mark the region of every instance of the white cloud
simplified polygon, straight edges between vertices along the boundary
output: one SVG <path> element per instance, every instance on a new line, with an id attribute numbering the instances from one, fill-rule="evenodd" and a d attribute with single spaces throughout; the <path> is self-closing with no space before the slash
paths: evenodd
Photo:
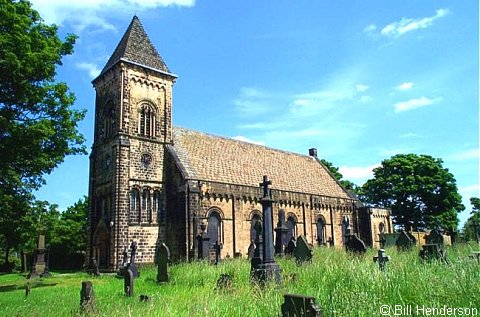
<path id="1" fill-rule="evenodd" d="M 242 87 L 236 99 L 233 100 L 233 104 L 235 105 L 235 109 L 239 115 L 246 116 L 251 116 L 263 114 L 267 113 L 271 108 L 270 104 L 272 100 L 271 96 L 255 88 L 251 87 Z"/>
<path id="2" fill-rule="evenodd" d="M 106 21 L 108 18 L 116 13 L 135 12 L 141 12 L 159 7 L 176 6 L 183 6 L 190 7 L 195 4 L 195 0 L 67 0 L 32 0 L 33 6 L 39 12 L 46 23 L 54 23 L 58 25 L 62 25 L 66 23 L 73 25 L 77 33 L 82 32 L 85 28 L 93 27 L 100 31 L 111 30 L 115 30 L 114 26 Z"/>
<path id="3" fill-rule="evenodd" d="M 339 168 L 339 172 L 347 179 L 363 180 L 371 178 L 373 178 L 373 169 L 381 165 L 378 164 L 368 166 L 364 167 L 358 167 L 340 166 Z"/>
<path id="4" fill-rule="evenodd" d="M 439 101 L 440 99 L 441 98 L 431 99 L 428 98 L 423 96 L 423 97 L 411 99 L 406 101 L 399 102 L 395 104 L 394 105 L 395 113 L 412 110 L 415 109 L 426 106 L 431 105 Z"/>
<path id="5" fill-rule="evenodd" d="M 434 21 L 447 15 L 450 11 L 447 9 L 440 9 L 436 11 L 435 16 L 414 19 L 408 18 L 403 18 L 399 21 L 395 21 L 387 25 L 381 30 L 380 34 L 387 36 L 398 37 L 406 33 L 416 30 L 420 29 L 424 29 L 433 25 Z"/>
<path id="6" fill-rule="evenodd" d="M 480 149 L 478 148 L 472 148 L 474 149 L 470 149 L 460 152 L 454 154 L 449 156 L 448 159 L 454 161 L 464 161 L 474 159 L 478 159 L 480 156 Z"/>
<path id="7" fill-rule="evenodd" d="M 366 33 L 370 33 L 374 32 L 377 28 L 375 24 L 371 24 L 367 26 L 366 26 L 363 31 Z"/>
<path id="8" fill-rule="evenodd" d="M 367 91 L 370 87 L 368 85 L 362 84 L 357 84 L 356 86 L 356 90 L 359 92 L 363 92 Z"/>
<path id="9" fill-rule="evenodd" d="M 244 136 L 236 136 L 231 139 L 233 139 L 244 142 L 246 142 L 259 145 L 265 145 L 264 142 L 258 141 L 254 141 Z"/>
<path id="10" fill-rule="evenodd" d="M 89 75 L 92 79 L 96 77 L 100 74 L 101 70 L 98 66 L 92 63 L 83 62 L 81 63 L 77 63 L 76 66 L 77 68 L 82 69 L 88 71 Z"/>
<path id="11" fill-rule="evenodd" d="M 401 84 L 394 88 L 401 91 L 403 91 L 409 90 L 413 87 L 413 83 L 411 82 L 406 82 Z"/>

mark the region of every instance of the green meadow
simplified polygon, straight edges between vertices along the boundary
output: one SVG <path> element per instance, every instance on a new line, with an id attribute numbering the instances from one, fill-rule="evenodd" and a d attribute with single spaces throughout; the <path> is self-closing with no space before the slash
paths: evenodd
<path id="1" fill-rule="evenodd" d="M 393 316 L 400 307 L 451 308 L 457 308 L 456 316 L 467 315 L 480 314 L 480 262 L 467 256 L 474 250 L 478 250 L 478 246 L 472 244 L 448 248 L 449 264 L 437 262 L 422 263 L 418 257 L 418 249 L 406 252 L 399 252 L 394 248 L 387 248 L 387 254 L 392 257 L 385 272 L 380 271 L 372 259 L 377 250 L 370 249 L 365 256 L 348 255 L 342 250 L 330 248 L 315 248 L 313 261 L 298 267 L 293 259 L 282 258 L 276 260 L 282 269 L 283 285 L 267 285 L 262 288 L 250 282 L 250 263 L 245 259 L 231 259 L 215 267 L 204 262 L 182 263 L 170 266 L 170 283 L 156 284 L 156 270 L 154 266 L 140 267 L 141 277 L 135 280 L 133 297 L 125 297 L 123 293 L 123 281 L 112 274 L 103 274 L 99 277 L 90 276 L 82 272 L 65 274 L 53 272 L 52 277 L 30 281 L 31 291 L 29 297 L 25 296 L 26 275 L 18 274 L 0 275 L 0 316 L 85 316 L 79 309 L 81 282 L 88 279 L 93 282 L 98 316 L 280 316 L 284 293 L 302 294 L 315 297 L 325 316 L 381 316 L 380 307 L 387 304 L 391 309 L 389 316 Z M 216 290 L 218 277 L 226 272 L 234 278 L 231 287 Z M 140 302 L 139 298 L 141 294 L 149 296 L 149 302 Z"/>

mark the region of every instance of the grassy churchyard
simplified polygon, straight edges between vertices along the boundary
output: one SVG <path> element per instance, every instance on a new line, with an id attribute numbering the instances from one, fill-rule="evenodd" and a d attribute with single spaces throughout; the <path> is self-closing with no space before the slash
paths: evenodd
<path id="1" fill-rule="evenodd" d="M 250 262 L 245 259 L 231 259 L 215 267 L 204 262 L 183 263 L 170 266 L 170 282 L 158 285 L 156 281 L 156 266 L 140 267 L 141 277 L 134 280 L 134 297 L 124 297 L 123 279 L 116 278 L 114 274 L 103 274 L 99 277 L 90 276 L 82 272 L 70 274 L 53 273 L 51 278 L 30 280 L 31 289 L 29 296 L 25 295 L 26 277 L 20 274 L 0 275 L 0 298 L 1 316 L 84 316 L 80 309 L 81 281 L 90 280 L 93 284 L 98 316 L 279 316 L 284 293 L 302 294 L 315 297 L 322 308 L 325 316 L 380 316 L 380 306 L 387 305 L 393 309 L 388 315 L 393 316 L 395 304 L 415 309 L 416 305 L 432 307 L 462 308 L 463 315 L 474 314 L 474 309 L 480 310 L 480 262 L 467 256 L 479 247 L 475 244 L 448 248 L 449 265 L 440 262 L 422 263 L 418 257 L 419 249 L 399 253 L 395 248 L 386 248 L 387 254 L 393 257 L 383 273 L 372 260 L 377 250 L 369 249 L 366 255 L 360 257 L 348 254 L 342 250 L 330 248 L 315 248 L 313 261 L 298 267 L 293 259 L 279 258 L 277 262 L 282 269 L 283 282 L 282 286 L 268 285 L 263 288 L 250 284 Z M 233 276 L 233 285 L 218 289 L 216 283 L 222 273 Z M 149 301 L 140 302 L 139 295 L 149 295 Z"/>

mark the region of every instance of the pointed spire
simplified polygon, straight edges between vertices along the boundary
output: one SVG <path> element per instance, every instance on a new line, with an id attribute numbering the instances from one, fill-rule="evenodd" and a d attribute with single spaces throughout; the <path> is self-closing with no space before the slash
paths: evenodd
<path id="1" fill-rule="evenodd" d="M 144 30 L 139 18 L 135 15 L 125 33 L 116 48 L 114 52 L 103 69 L 100 75 L 101 75 L 121 60 L 134 63 L 166 73 L 171 74 L 167 66 L 151 42 L 148 36 Z"/>

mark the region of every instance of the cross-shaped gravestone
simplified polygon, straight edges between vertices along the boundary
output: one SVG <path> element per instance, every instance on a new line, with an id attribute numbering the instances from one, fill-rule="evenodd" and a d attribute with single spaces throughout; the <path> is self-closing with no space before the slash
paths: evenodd
<path id="1" fill-rule="evenodd" d="M 388 262 L 391 260 L 391 257 L 387 255 L 386 254 L 384 249 L 379 249 L 378 251 L 378 255 L 373 257 L 373 261 L 376 262 L 378 262 L 380 270 L 383 271 L 384 271 L 387 263 Z"/>
<path id="2" fill-rule="evenodd" d="M 168 274 L 168 264 L 170 261 L 170 252 L 168 246 L 166 246 L 163 242 L 159 248 L 158 265 L 157 278 L 157 282 L 161 283 L 162 282 L 168 282 L 169 279 Z"/>
<path id="3" fill-rule="evenodd" d="M 136 278 L 140 276 L 140 273 L 136 265 L 135 261 L 136 257 L 137 245 L 136 241 L 132 241 L 130 248 L 131 248 L 131 257 L 130 261 L 129 266 L 128 266 L 132 273 L 133 273 L 133 277 Z"/>
<path id="4" fill-rule="evenodd" d="M 269 185 L 273 184 L 272 183 L 265 174 L 263 177 L 263 182 L 258 185 L 262 188 L 263 188 L 263 198 L 270 198 L 271 200 L 271 197 Z"/>

